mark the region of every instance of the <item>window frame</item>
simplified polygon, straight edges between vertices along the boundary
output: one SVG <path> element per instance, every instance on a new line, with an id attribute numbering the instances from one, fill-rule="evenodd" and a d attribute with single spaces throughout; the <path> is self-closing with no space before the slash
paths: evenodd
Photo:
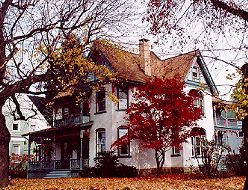
<path id="1" fill-rule="evenodd" d="M 19 124 L 19 123 L 14 122 L 12 125 L 12 131 L 20 131 Z M 17 126 L 17 129 L 14 129 L 14 126 Z"/>
<path id="2" fill-rule="evenodd" d="M 223 145 L 224 143 L 224 138 L 223 140 L 224 135 L 222 131 L 218 131 L 216 137 L 216 141 L 217 145 Z"/>
<path id="3" fill-rule="evenodd" d="M 195 90 L 197 89 L 192 89 L 188 92 L 192 92 L 194 97 L 196 98 L 193 103 L 195 107 L 200 108 L 201 112 L 201 115 L 204 116 L 205 116 L 205 109 L 204 96 L 202 92 L 200 91 Z"/>
<path id="4" fill-rule="evenodd" d="M 17 144 L 13 143 L 12 146 L 12 153 L 19 155 L 20 155 L 21 151 L 21 147 L 20 144 Z M 19 153 L 15 153 L 14 151 L 14 147 L 17 147 L 17 152 Z"/>
<path id="5" fill-rule="evenodd" d="M 243 138 L 244 136 L 244 134 L 242 130 L 238 132 L 238 136 L 239 138 Z"/>
<path id="6" fill-rule="evenodd" d="M 61 107 L 57 107 L 59 108 L 55 108 L 55 120 L 62 120 L 63 118 L 63 108 Z"/>
<path id="7" fill-rule="evenodd" d="M 195 65 L 193 65 L 192 68 L 192 80 L 195 81 L 200 81 L 200 70 L 199 66 Z M 196 76 L 193 75 L 196 74 Z"/>
<path id="8" fill-rule="evenodd" d="M 102 113 L 106 112 L 106 94 L 105 89 L 102 89 L 96 92 L 96 99 L 95 97 L 96 101 L 96 113 Z M 99 100 L 99 97 L 100 93 L 104 93 L 104 98 L 103 96 L 102 100 Z M 102 105 L 103 109 L 99 110 L 100 105 L 99 107 L 100 102 Z"/>
<path id="9" fill-rule="evenodd" d="M 202 156 L 202 140 L 206 139 L 206 133 L 205 129 L 201 128 L 198 128 L 204 132 L 204 134 L 195 135 L 191 135 L 191 154 L 193 158 L 197 158 Z M 193 127 L 192 131 L 194 129 Z"/>
<path id="10" fill-rule="evenodd" d="M 129 89 L 127 85 L 118 85 L 117 88 L 117 97 L 119 101 L 118 102 L 117 106 L 117 110 L 121 111 L 122 110 L 126 110 L 128 108 L 129 104 Z M 121 98 L 124 100 L 126 100 L 125 108 L 121 108 L 120 105 L 120 99 L 121 101 L 120 97 L 120 93 L 121 93 L 125 94 L 126 98 L 126 99 Z"/>
<path id="11" fill-rule="evenodd" d="M 179 147 L 173 146 L 171 147 L 172 151 L 172 155 L 170 156 L 175 157 L 181 156 L 181 153 Z"/>
<path id="12" fill-rule="evenodd" d="M 126 148 L 127 148 L 127 152 L 126 154 L 122 153 L 121 154 L 122 147 L 120 147 L 125 145 L 120 145 L 118 147 L 118 157 L 130 157 L 130 141 L 128 137 L 128 142 L 129 143 L 125 144 Z M 120 130 L 127 130 L 127 134 L 129 135 L 129 129 L 127 127 L 121 126 L 117 128 L 117 137 L 118 141 L 122 136 L 120 136 Z"/>
<path id="13" fill-rule="evenodd" d="M 101 156 L 98 154 L 105 152 L 106 152 L 106 129 L 104 128 L 99 128 L 97 129 L 96 130 L 96 142 L 95 140 L 96 144 L 96 157 L 97 157 Z M 99 144 L 99 133 L 104 133 L 104 140 L 103 144 L 101 141 Z"/>

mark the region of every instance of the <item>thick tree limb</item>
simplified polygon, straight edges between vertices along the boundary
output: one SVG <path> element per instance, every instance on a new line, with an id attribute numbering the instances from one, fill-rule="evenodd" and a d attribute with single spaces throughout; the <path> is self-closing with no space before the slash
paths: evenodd
<path id="1" fill-rule="evenodd" d="M 246 21 L 248 21 L 248 12 L 242 9 L 238 8 L 234 7 L 236 6 L 231 6 L 224 2 L 219 0 L 210 0 L 212 4 L 215 8 L 216 9 L 221 9 L 228 12 L 245 20 Z"/>

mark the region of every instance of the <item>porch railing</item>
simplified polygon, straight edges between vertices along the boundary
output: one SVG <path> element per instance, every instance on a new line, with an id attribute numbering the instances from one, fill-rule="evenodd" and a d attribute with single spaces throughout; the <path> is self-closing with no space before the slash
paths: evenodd
<path id="1" fill-rule="evenodd" d="M 242 125 L 243 124 L 239 121 L 235 119 L 221 119 L 217 118 L 215 121 L 215 125 L 225 127 L 241 127 Z"/>
<path id="2" fill-rule="evenodd" d="M 55 127 L 59 127 L 72 124 L 81 124 L 88 123 L 90 121 L 90 117 L 88 116 L 86 116 L 82 114 L 79 115 L 71 116 L 70 117 L 57 120 L 54 121 L 54 125 Z"/>
<path id="3" fill-rule="evenodd" d="M 80 170 L 80 159 L 71 159 L 68 161 L 64 160 L 60 160 L 42 161 L 30 161 L 29 164 L 29 170 L 48 170 L 65 169 L 76 170 Z M 86 168 L 89 167 L 88 163 L 88 159 L 83 159 L 82 162 L 82 168 Z"/>

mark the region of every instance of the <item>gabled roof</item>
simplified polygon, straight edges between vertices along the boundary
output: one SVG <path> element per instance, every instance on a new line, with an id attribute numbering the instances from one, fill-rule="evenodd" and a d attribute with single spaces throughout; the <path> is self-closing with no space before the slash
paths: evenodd
<path id="1" fill-rule="evenodd" d="M 52 118 L 51 116 L 52 114 L 52 110 L 48 107 L 46 105 L 46 98 L 44 97 L 32 96 L 28 96 L 28 97 L 33 103 L 37 108 L 39 111 L 44 117 L 51 126 L 52 122 Z"/>
<path id="2" fill-rule="evenodd" d="M 167 78 L 168 79 L 175 77 L 177 75 L 183 80 L 184 80 L 188 72 L 193 61 L 193 59 L 197 57 L 199 53 L 198 51 L 194 51 L 187 53 L 183 54 L 173 57 L 163 60 L 162 60 L 155 55 L 155 53 L 151 52 L 151 59 L 152 73 L 154 76 Z"/>
<path id="3" fill-rule="evenodd" d="M 106 59 L 105 61 L 107 61 L 111 64 L 110 66 L 117 75 L 119 77 L 124 79 L 133 81 L 138 82 L 145 82 L 147 81 L 149 77 L 144 74 L 140 67 L 141 60 L 139 55 L 126 51 L 123 50 L 119 48 L 114 48 L 106 43 L 102 43 L 101 41 L 97 41 L 94 43 L 94 47 L 97 52 L 94 52 L 101 56 L 101 58 Z M 93 59 L 97 59 L 98 58 L 94 57 Z M 93 54 L 93 56 L 96 56 L 96 54 Z"/>
<path id="4" fill-rule="evenodd" d="M 111 70 L 116 73 L 116 76 L 125 80 L 141 83 L 143 83 L 149 80 L 150 76 L 147 76 L 141 68 L 142 60 L 139 54 L 131 53 L 133 52 L 126 51 L 119 47 L 117 47 L 103 41 L 96 40 L 93 46 L 93 50 L 91 54 L 92 59 L 99 64 L 105 65 Z M 151 70 L 152 76 L 162 77 L 169 79 L 178 76 L 181 80 L 185 80 L 188 72 L 194 60 L 198 62 L 209 87 L 211 91 L 214 95 L 218 95 L 218 91 L 203 59 L 201 55 L 199 50 L 189 52 L 173 57 L 163 60 L 160 59 L 154 52 L 150 51 Z M 70 94 L 69 89 L 68 92 L 63 92 L 56 96 L 61 98 Z"/>
<path id="5" fill-rule="evenodd" d="M 162 77 L 169 79 L 174 77 L 177 75 L 180 79 L 184 81 L 191 66 L 194 60 L 196 60 L 200 67 L 210 89 L 213 94 L 216 95 L 218 94 L 218 91 L 211 76 L 203 59 L 201 55 L 199 50 L 189 52 L 173 57 L 163 60 L 160 59 L 154 52 L 150 51 L 151 70 L 152 76 Z M 111 68 L 116 73 L 118 77 L 128 80 L 139 82 L 144 82 L 149 79 L 149 76 L 145 75 L 144 71 L 141 69 L 140 64 L 142 64 L 140 56 L 137 54 L 129 52 L 119 48 L 114 47 L 106 43 L 102 43 L 101 41 L 97 41 L 93 44 L 98 53 L 102 59 L 105 59 L 103 64 L 107 64 L 107 66 Z M 97 60 L 98 62 L 101 60 Z"/>

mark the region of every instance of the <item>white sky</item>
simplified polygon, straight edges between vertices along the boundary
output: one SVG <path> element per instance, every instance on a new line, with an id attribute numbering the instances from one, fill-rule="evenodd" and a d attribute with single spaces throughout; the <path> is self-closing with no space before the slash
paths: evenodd
<path id="1" fill-rule="evenodd" d="M 148 35 L 148 28 L 147 24 L 142 23 L 142 16 L 137 16 L 137 20 L 135 20 L 126 28 L 122 28 L 126 31 L 125 36 L 118 39 L 129 46 L 138 48 L 138 40 L 141 38 L 148 38 L 151 42 L 151 46 L 153 51 L 162 58 L 166 58 L 171 57 L 177 55 L 181 53 L 185 53 L 196 49 L 200 49 L 205 61 L 217 87 L 220 93 L 220 97 L 224 99 L 230 99 L 230 84 L 233 85 L 239 79 L 237 78 L 231 81 L 226 79 L 226 76 L 229 74 L 236 73 L 236 68 L 232 67 L 221 61 L 217 61 L 213 59 L 207 57 L 215 57 L 218 59 L 240 66 L 247 62 L 248 35 L 243 35 L 243 32 L 247 32 L 241 30 L 235 31 L 231 28 L 226 27 L 224 33 L 224 34 L 217 33 L 213 34 L 213 33 L 207 37 L 200 33 L 201 23 L 196 23 L 194 27 L 186 28 L 186 32 L 195 38 L 197 35 L 199 42 L 195 43 L 194 39 L 187 39 L 187 42 L 182 46 L 178 45 L 177 43 L 170 39 L 165 42 L 167 43 L 160 43 L 164 41 L 163 37 L 159 36 Z M 145 9 L 143 0 L 138 0 L 140 1 L 132 6 L 138 11 L 136 13 L 144 14 Z M 244 45 L 246 44 L 246 50 L 245 48 L 240 51 L 234 48 L 239 48 L 241 44 Z M 160 41 L 158 45 L 157 41 Z"/>

